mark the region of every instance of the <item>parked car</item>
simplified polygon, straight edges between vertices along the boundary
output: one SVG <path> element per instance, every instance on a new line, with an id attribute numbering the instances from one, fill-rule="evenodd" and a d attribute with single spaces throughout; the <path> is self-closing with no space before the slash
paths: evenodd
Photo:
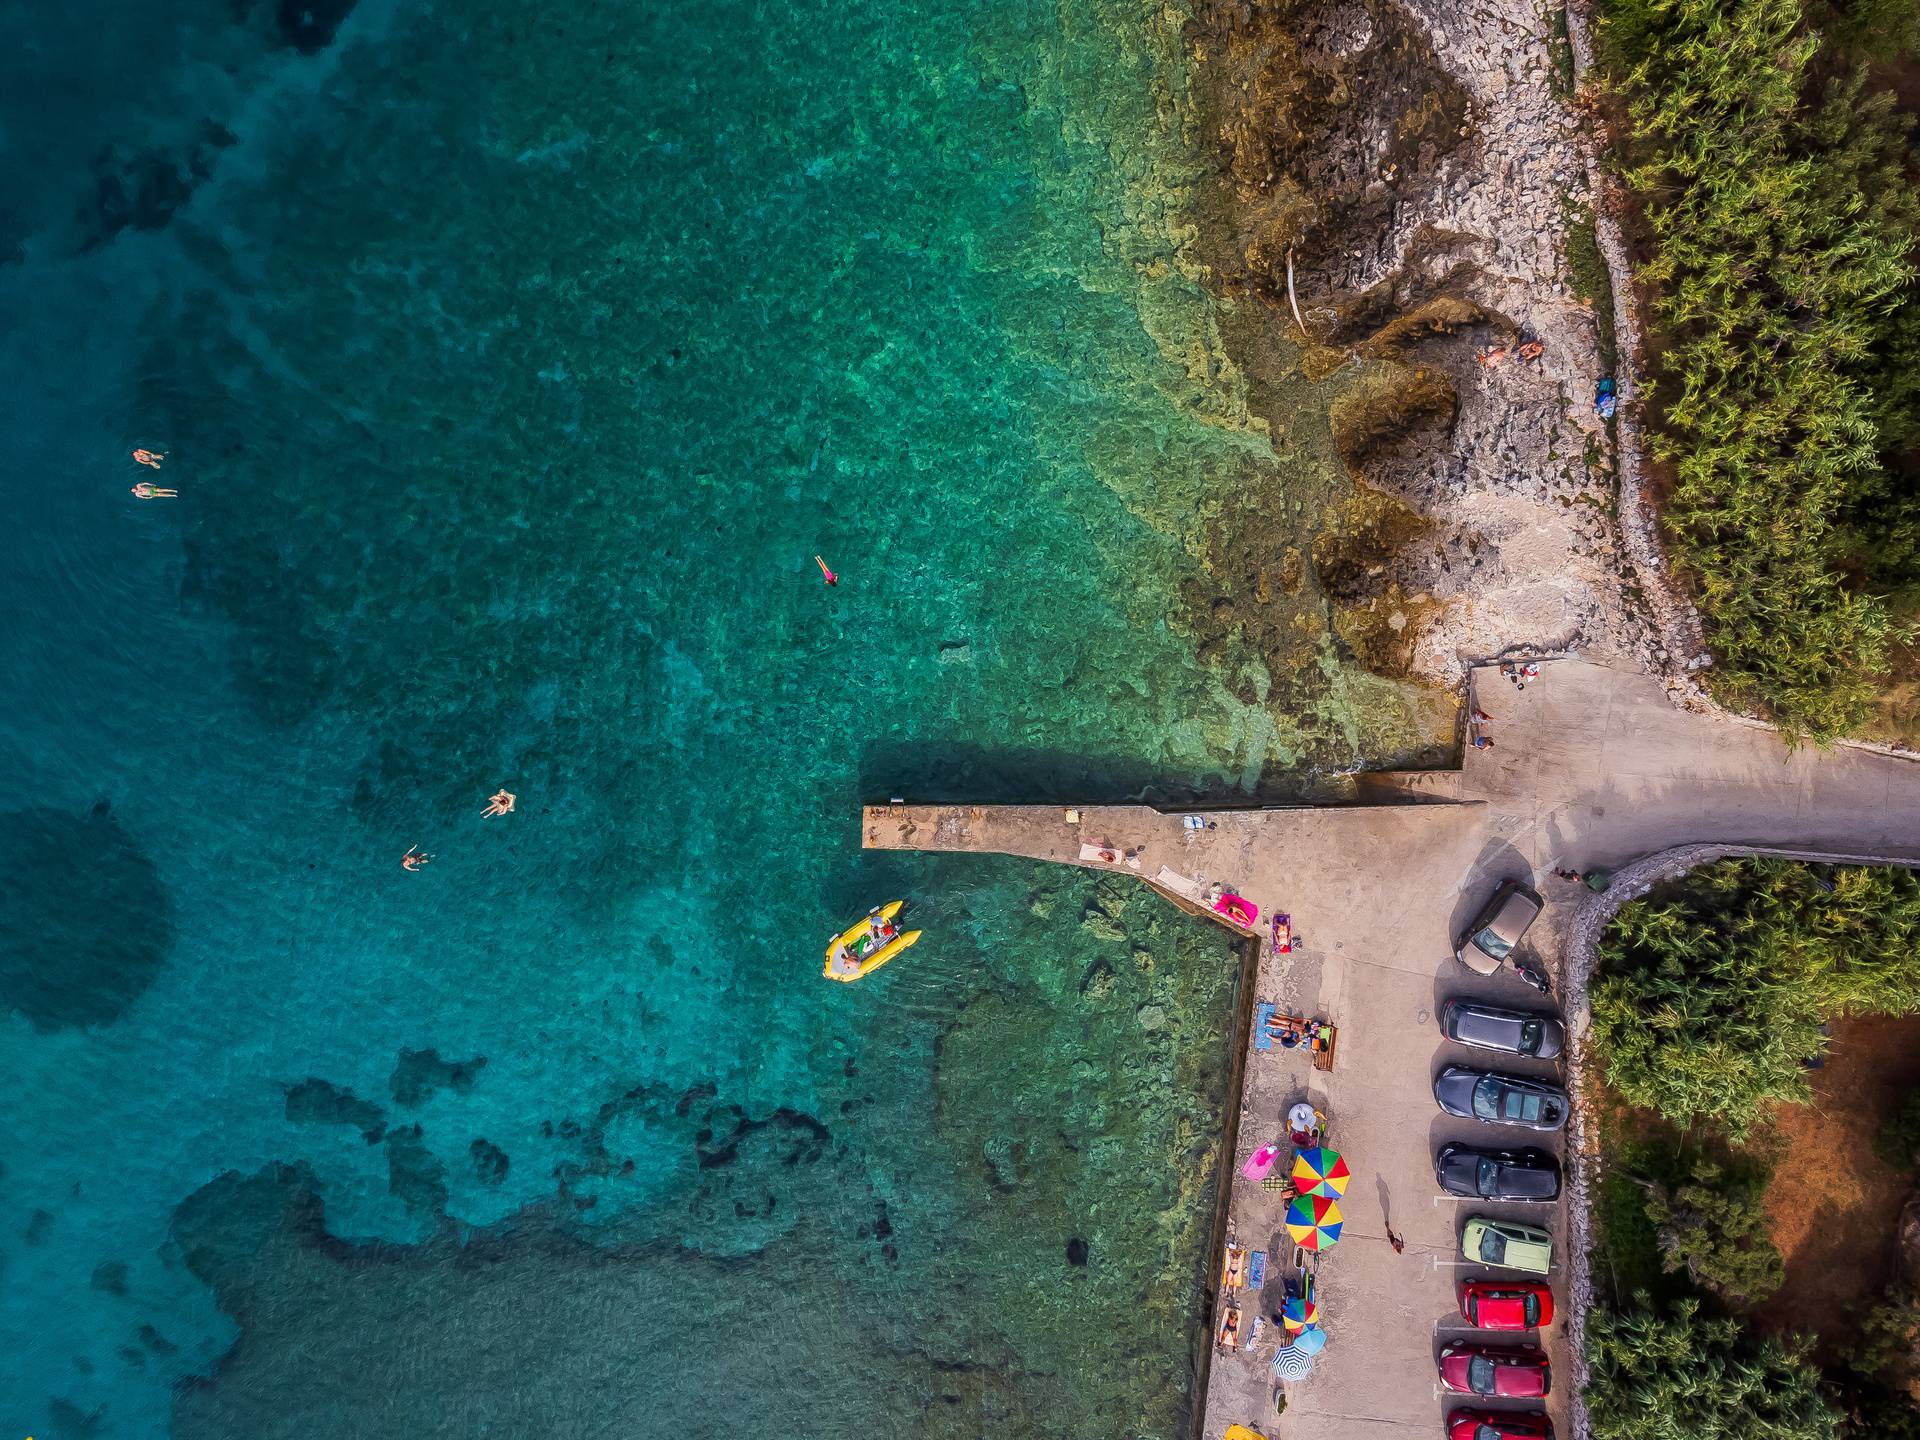
<path id="1" fill-rule="evenodd" d="M 1517 1125 L 1540 1131 L 1557 1131 L 1564 1126 L 1568 1112 L 1567 1096 L 1558 1087 L 1523 1077 L 1476 1070 L 1465 1066 L 1449 1066 L 1434 1080 L 1435 1101 L 1448 1113 L 1495 1124 Z"/>
<path id="2" fill-rule="evenodd" d="M 1543 1414 L 1536 1412 L 1501 1412 L 1464 1410 L 1451 1411 L 1447 1419 L 1449 1440 L 1553 1440 L 1553 1430 L 1550 1422 Z"/>
<path id="3" fill-rule="evenodd" d="M 1457 1341 L 1446 1346 L 1439 1355 L 1439 1372 L 1443 1386 L 1451 1392 L 1501 1398 L 1544 1398 L 1550 1391 L 1550 1366 L 1544 1353 L 1536 1346 L 1500 1347 Z"/>
<path id="4" fill-rule="evenodd" d="M 1522 882 L 1509 880 L 1502 883 L 1468 928 L 1456 947 L 1456 958 L 1481 975 L 1492 975 L 1508 962 L 1523 935 L 1544 907 L 1540 896 Z"/>
<path id="5" fill-rule="evenodd" d="M 1445 1037 L 1462 1045 L 1543 1059 L 1554 1059 L 1562 1053 L 1565 1041 L 1564 1026 L 1556 1016 L 1507 1009 L 1456 998 L 1446 1001 L 1439 1020 Z"/>
<path id="6" fill-rule="evenodd" d="M 1470 1324 L 1489 1331 L 1520 1331 L 1543 1328 L 1551 1324 L 1554 1317 L 1554 1305 L 1550 1288 L 1543 1283 L 1499 1280 L 1474 1280 L 1461 1283 L 1459 1290 L 1459 1313 Z"/>
<path id="7" fill-rule="evenodd" d="M 1550 1233 L 1541 1227 L 1484 1216 L 1474 1216 L 1467 1221 L 1461 1236 L 1461 1255 L 1467 1261 L 1543 1275 L 1548 1274 L 1551 1266 L 1552 1242 Z"/>
<path id="8" fill-rule="evenodd" d="M 1557 1198 L 1560 1187 L 1560 1169 L 1553 1157 L 1537 1149 L 1509 1151 L 1482 1150 L 1468 1145 L 1448 1144 L 1436 1155 L 1435 1174 L 1443 1191 L 1462 1197 L 1520 1201 L 1549 1201 Z"/>

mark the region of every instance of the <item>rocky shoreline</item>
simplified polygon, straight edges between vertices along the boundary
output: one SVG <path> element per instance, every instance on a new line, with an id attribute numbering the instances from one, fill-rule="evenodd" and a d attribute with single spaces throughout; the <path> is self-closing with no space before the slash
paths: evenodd
<path id="1" fill-rule="evenodd" d="M 1579 653 L 1625 661 L 1662 677 L 1678 701 L 1705 702 L 1693 673 L 1707 662 L 1698 619 L 1667 567 L 1640 460 L 1631 359 L 1640 349 L 1616 200 L 1576 106 L 1577 84 L 1591 64 L 1588 17 L 1523 0 L 1284 0 L 1279 5 L 1200 4 L 1192 27 L 1203 123 L 1219 135 L 1227 199 L 1209 262 L 1224 294 L 1258 301 L 1297 347 L 1302 372 L 1329 384 L 1334 448 L 1377 512 L 1354 554 L 1319 545 L 1314 558 L 1341 638 L 1368 665 L 1453 689 L 1472 664 L 1511 653 Z M 1594 414 L 1595 387 L 1612 374 L 1622 398 L 1613 428 Z"/>

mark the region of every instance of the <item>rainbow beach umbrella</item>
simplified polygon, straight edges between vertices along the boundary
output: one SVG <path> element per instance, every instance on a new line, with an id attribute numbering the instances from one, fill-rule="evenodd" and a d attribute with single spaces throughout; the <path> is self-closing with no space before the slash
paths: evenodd
<path id="1" fill-rule="evenodd" d="M 1288 1332 L 1299 1332 L 1318 1322 L 1319 1312 L 1317 1300 L 1309 1295 L 1289 1295 L 1283 1303 L 1281 1313 L 1282 1323 Z"/>
<path id="2" fill-rule="evenodd" d="M 1284 1228 L 1290 1239 L 1303 1248 L 1312 1251 L 1320 1251 L 1331 1247 L 1340 1237 L 1345 1219 L 1336 1201 L 1330 1197 L 1300 1195 L 1291 1202 L 1285 1217 Z"/>
<path id="3" fill-rule="evenodd" d="M 1291 1175 L 1299 1195 L 1337 1197 L 1345 1193 L 1351 1178 L 1349 1167 L 1338 1152 L 1322 1146 L 1314 1146 L 1298 1150 L 1293 1161 Z"/>

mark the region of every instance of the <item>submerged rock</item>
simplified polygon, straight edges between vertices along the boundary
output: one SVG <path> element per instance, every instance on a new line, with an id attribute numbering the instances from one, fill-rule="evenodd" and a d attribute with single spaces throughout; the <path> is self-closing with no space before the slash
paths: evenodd
<path id="1" fill-rule="evenodd" d="M 0 815 L 0 932 L 0 999 L 41 1031 L 108 1024 L 116 1020 L 144 993 L 172 953 L 176 935 L 171 906 L 153 863 L 109 811 L 97 809 L 85 817 L 51 809 L 22 810 Z"/>
<path id="2" fill-rule="evenodd" d="M 484 1055 L 465 1061 L 444 1061 L 434 1049 L 417 1050 L 403 1049 L 389 1081 L 389 1088 L 395 1103 L 409 1107 L 416 1106 L 429 1099 L 442 1087 L 448 1087 L 461 1094 L 471 1091 L 478 1072 L 488 1063 Z"/>

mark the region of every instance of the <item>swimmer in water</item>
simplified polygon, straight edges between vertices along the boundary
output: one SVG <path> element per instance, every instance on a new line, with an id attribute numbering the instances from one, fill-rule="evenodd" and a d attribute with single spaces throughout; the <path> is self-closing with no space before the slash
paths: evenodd
<path id="1" fill-rule="evenodd" d="M 825 583 L 829 586 L 837 586 L 838 577 L 836 573 L 829 568 L 824 560 L 820 555 L 815 555 L 816 562 L 822 573 Z"/>
<path id="2" fill-rule="evenodd" d="M 431 860 L 431 855 L 421 850 L 416 846 L 410 846 L 400 863 L 408 872 L 416 872 Z"/>
<path id="3" fill-rule="evenodd" d="M 513 811 L 517 797 L 503 788 L 491 797 L 487 808 L 483 813 L 483 818 L 505 815 Z"/>
<path id="4" fill-rule="evenodd" d="M 139 463 L 157 470 L 161 468 L 161 464 L 166 452 L 155 452 L 140 448 L 132 450 L 132 457 Z"/>
<path id="5" fill-rule="evenodd" d="M 147 500 L 158 498 L 175 498 L 179 495 L 176 489 L 159 487 L 145 481 L 134 484 L 130 492 L 140 499 Z"/>

